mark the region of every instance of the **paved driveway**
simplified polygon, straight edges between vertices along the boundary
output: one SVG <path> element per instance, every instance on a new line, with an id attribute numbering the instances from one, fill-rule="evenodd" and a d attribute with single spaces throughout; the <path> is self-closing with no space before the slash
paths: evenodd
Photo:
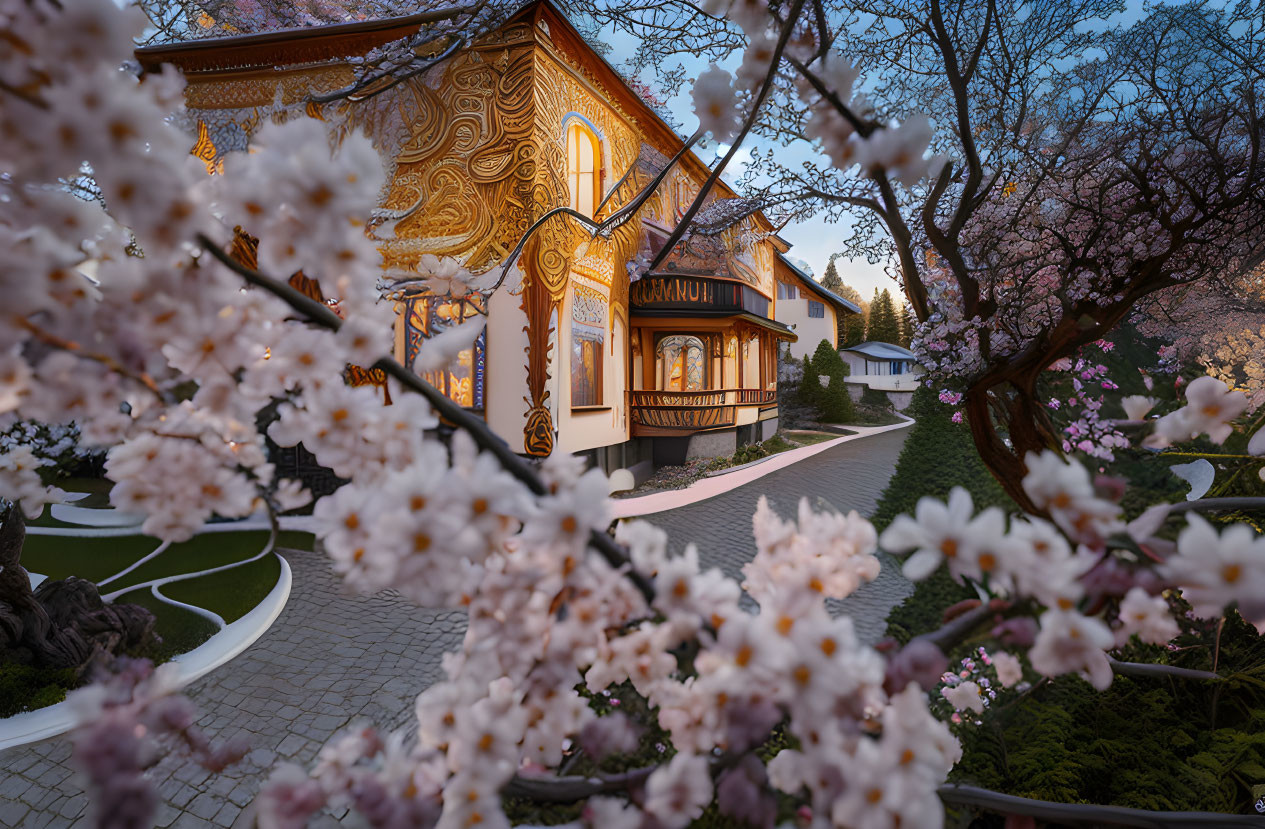
<path id="1" fill-rule="evenodd" d="M 282 551 L 292 567 L 294 583 L 289 603 L 271 628 L 241 655 L 192 684 L 188 695 L 204 714 L 200 724 L 213 736 L 247 732 L 254 749 L 244 762 L 215 776 L 170 756 L 151 771 L 164 802 L 158 814 L 158 827 L 231 827 L 254 798 L 267 771 L 279 757 L 307 764 L 330 736 L 353 719 L 366 718 L 382 726 L 396 727 L 409 722 L 417 692 L 441 677 L 441 653 L 458 648 L 465 629 L 464 611 L 424 611 L 388 594 L 366 597 L 345 593 L 321 553 Z M 87 803 L 69 765 L 70 744 L 64 736 L 0 753 L 0 827 L 64 827 L 80 823 Z"/>
<path id="2" fill-rule="evenodd" d="M 271 629 L 243 654 L 194 683 L 188 693 L 204 714 L 201 724 L 212 736 L 248 732 L 255 748 L 243 763 L 216 777 L 169 757 L 152 770 L 162 797 L 158 827 L 227 827 L 241 822 L 242 810 L 252 801 L 266 772 L 278 758 L 306 764 L 332 734 L 355 718 L 367 718 L 384 727 L 398 727 L 410 721 L 415 694 L 441 677 L 440 654 L 459 645 L 465 626 L 464 612 L 420 610 L 388 594 L 366 597 L 344 593 L 325 560 L 315 553 L 284 552 L 293 569 L 294 587 L 288 605 Z M 840 509 L 871 512 L 892 471 L 908 430 L 898 430 L 843 444 L 705 502 L 645 517 L 669 530 L 677 550 L 690 540 L 698 544 L 703 562 L 740 578 L 740 567 L 755 554 L 750 519 L 759 496 L 765 493 L 779 513 L 790 516 L 803 495 Z M 0 753 L 0 826 L 59 827 L 85 824 L 86 801 L 69 765 L 70 747 L 65 736 Z M 868 642 L 879 638 L 888 609 L 909 593 L 909 586 L 886 560 L 881 577 L 842 603 Z"/>
<path id="3" fill-rule="evenodd" d="M 755 556 L 751 521 L 759 496 L 766 495 L 771 505 L 783 518 L 794 518 L 800 498 L 806 497 L 819 508 L 829 507 L 844 513 L 854 509 L 863 515 L 871 514 L 892 473 L 909 429 L 901 429 L 841 444 L 723 494 L 690 506 L 642 516 L 669 532 L 670 550 L 681 551 L 689 541 L 696 544 L 703 567 L 718 567 L 729 576 L 742 580 L 741 567 Z M 880 576 L 840 603 L 831 602 L 832 610 L 852 614 L 861 640 L 873 644 L 882 636 L 888 611 L 912 592 L 912 585 L 901 576 L 892 558 L 883 555 Z"/>

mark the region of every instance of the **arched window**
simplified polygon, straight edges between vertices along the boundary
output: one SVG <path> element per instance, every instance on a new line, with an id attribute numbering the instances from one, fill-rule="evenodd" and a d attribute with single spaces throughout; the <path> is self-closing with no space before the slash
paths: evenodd
<path id="1" fill-rule="evenodd" d="M 592 217 L 600 200 L 599 191 L 599 164 L 601 157 L 600 145 L 596 136 L 590 129 L 578 122 L 573 122 L 567 129 L 568 184 L 570 196 L 570 207 L 588 217 Z"/>
<path id="2" fill-rule="evenodd" d="M 657 350 L 657 358 L 659 377 L 659 389 L 671 391 L 700 391 L 705 389 L 705 365 L 706 350 L 702 341 L 697 337 L 681 335 L 667 336 L 660 341 Z"/>

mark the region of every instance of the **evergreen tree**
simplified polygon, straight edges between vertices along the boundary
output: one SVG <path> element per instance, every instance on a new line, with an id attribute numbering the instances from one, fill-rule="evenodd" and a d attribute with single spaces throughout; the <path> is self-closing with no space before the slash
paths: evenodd
<path id="1" fill-rule="evenodd" d="M 901 311 L 900 326 L 900 340 L 899 345 L 905 348 L 909 348 L 913 336 L 916 323 L 915 322 L 909 304 L 904 304 Z"/>
<path id="2" fill-rule="evenodd" d="M 840 312 L 836 315 L 837 325 L 837 337 L 840 348 L 853 346 L 865 341 L 865 311 L 867 304 L 856 289 L 842 282 L 838 275 L 833 258 L 829 264 L 821 284 L 826 288 L 842 298 L 851 302 L 861 308 L 861 313 Z"/>
<path id="3" fill-rule="evenodd" d="M 881 293 L 876 292 L 876 297 L 871 306 L 867 335 L 868 341 L 899 344 L 901 339 L 900 325 L 894 307 L 890 292 L 885 288 Z"/>
<path id="4" fill-rule="evenodd" d="M 845 348 L 853 346 L 865 341 L 866 315 L 866 303 L 858 303 L 862 309 L 860 313 L 845 313 L 840 315 L 839 330 L 839 348 Z"/>
<path id="5" fill-rule="evenodd" d="M 833 257 L 829 262 L 820 284 L 828 290 L 843 297 L 842 292 L 846 287 L 839 276 L 835 264 Z"/>
<path id="6" fill-rule="evenodd" d="M 829 341 L 823 339 L 819 344 L 811 360 L 811 368 L 814 373 L 810 381 L 815 388 L 815 409 L 820 420 L 829 423 L 846 423 L 855 419 L 855 411 L 845 381 L 850 372 L 847 366 Z M 821 381 L 823 376 L 827 377 L 828 381 Z"/>

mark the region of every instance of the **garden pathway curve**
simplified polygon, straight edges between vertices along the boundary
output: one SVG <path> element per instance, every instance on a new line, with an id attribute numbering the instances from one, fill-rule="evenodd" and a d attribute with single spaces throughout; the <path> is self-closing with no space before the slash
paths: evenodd
<path id="1" fill-rule="evenodd" d="M 366 718 L 382 726 L 397 727 L 409 722 L 416 693 L 441 677 L 440 655 L 459 646 L 466 625 L 463 611 L 425 611 L 387 593 L 366 597 L 346 593 L 321 553 L 281 550 L 294 572 L 290 600 L 272 627 L 245 652 L 191 685 L 188 694 L 203 714 L 200 724 L 214 740 L 245 732 L 254 748 L 245 761 L 216 776 L 171 755 L 151 770 L 163 802 L 156 817 L 158 827 L 230 827 L 254 798 L 268 769 L 280 758 L 306 765 L 330 736 L 354 719 Z M 62 736 L 0 753 L 0 827 L 61 827 L 85 825 L 87 800 L 75 779 L 68 738 Z"/>
<path id="2" fill-rule="evenodd" d="M 156 824 L 161 827 L 228 827 L 247 823 L 243 810 L 250 804 L 268 770 L 278 758 L 308 764 L 326 739 L 354 718 L 367 718 L 385 727 L 407 724 L 416 692 L 439 678 L 441 653 L 458 647 L 466 623 L 461 611 L 422 611 L 387 593 L 367 598 L 345 593 L 320 554 L 283 550 L 295 577 L 290 601 L 274 625 L 244 653 L 191 685 L 188 694 L 204 714 L 201 724 L 214 739 L 246 731 L 255 748 L 242 764 L 215 776 L 171 756 L 152 769 L 162 800 Z M 762 493 L 783 516 L 792 516 L 800 497 L 819 498 L 837 509 L 870 513 L 891 475 L 908 430 L 902 429 L 843 444 L 706 501 L 644 517 L 668 530 L 678 550 L 690 539 L 698 544 L 702 561 L 740 578 L 740 567 L 754 555 L 750 516 Z M 0 753 L 0 827 L 86 827 L 86 800 L 70 766 L 70 742 L 63 736 Z M 887 611 L 911 590 L 887 559 L 880 577 L 843 602 L 866 642 L 879 638 Z M 328 815 L 320 823 L 337 825 Z"/>
<path id="3" fill-rule="evenodd" d="M 866 517 L 872 513 L 894 470 L 909 429 L 899 429 L 844 443 L 698 504 L 641 516 L 668 531 L 671 552 L 679 552 L 691 541 L 697 546 L 702 567 L 717 567 L 729 576 L 742 580 L 741 567 L 755 556 L 755 547 L 752 530 L 752 516 L 760 496 L 767 496 L 771 507 L 784 518 L 794 519 L 800 498 L 807 497 L 818 509 L 827 506 L 844 513 L 854 509 Z M 912 592 L 912 585 L 902 576 L 893 559 L 880 554 L 881 574 L 842 602 L 831 602 L 832 610 L 853 616 L 859 638 L 872 645 L 882 637 L 888 612 Z"/>

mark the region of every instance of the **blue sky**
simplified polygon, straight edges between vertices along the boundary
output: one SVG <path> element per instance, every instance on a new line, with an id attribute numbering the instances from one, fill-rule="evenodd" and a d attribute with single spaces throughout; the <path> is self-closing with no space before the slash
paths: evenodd
<path id="1" fill-rule="evenodd" d="M 794 246 L 788 255 L 805 262 L 818 279 L 823 276 L 830 256 L 843 248 L 843 241 L 850 232 L 849 220 L 845 217 L 838 222 L 830 223 L 818 218 L 788 226 L 779 234 Z M 857 289 L 863 298 L 869 300 L 875 289 L 900 289 L 897 283 L 885 274 L 883 264 L 871 264 L 862 259 L 852 260 L 841 258 L 836 261 L 836 267 L 843 281 Z M 667 100 L 668 107 L 683 126 L 686 134 L 692 133 L 699 123 L 692 111 L 689 84 Z M 630 35 L 610 35 L 607 40 L 614 50 L 607 58 L 617 65 L 632 53 L 634 42 Z M 1140 0 L 1126 0 L 1126 10 L 1111 21 L 1127 24 L 1140 19 L 1144 13 L 1144 3 Z M 750 157 L 749 147 L 760 145 L 750 137 L 729 166 L 727 175 L 737 177 Z M 792 160 L 809 158 L 810 154 L 804 144 L 788 148 L 778 147 L 778 152 L 784 159 L 789 155 Z M 728 150 L 727 146 L 717 147 L 714 143 L 698 154 L 709 163 Z M 702 60 L 684 62 L 693 76 L 706 67 Z M 735 55 L 724 65 L 732 72 L 740 62 L 740 55 Z"/>

